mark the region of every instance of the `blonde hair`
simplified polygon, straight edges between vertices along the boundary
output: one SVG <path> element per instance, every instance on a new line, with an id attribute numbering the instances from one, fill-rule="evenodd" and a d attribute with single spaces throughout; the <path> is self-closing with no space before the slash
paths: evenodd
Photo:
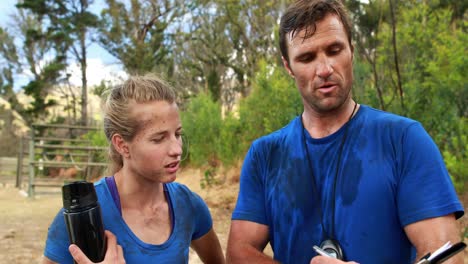
<path id="1" fill-rule="evenodd" d="M 123 164 L 123 160 L 121 156 L 116 150 L 111 142 L 113 135 L 117 134 L 121 135 L 124 140 L 131 141 L 138 130 L 140 125 L 137 119 L 131 115 L 131 108 L 134 103 L 143 103 L 153 101 L 165 101 L 171 103 L 176 102 L 176 95 L 172 87 L 155 75 L 137 76 L 131 76 L 121 84 L 110 89 L 104 108 L 104 132 L 109 143 L 109 157 L 110 165 L 108 169 L 109 173 L 113 174 L 122 168 Z"/>

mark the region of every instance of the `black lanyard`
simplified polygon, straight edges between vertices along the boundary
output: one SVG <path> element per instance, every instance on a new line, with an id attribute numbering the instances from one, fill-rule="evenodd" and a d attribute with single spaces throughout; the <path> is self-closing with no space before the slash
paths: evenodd
<path id="1" fill-rule="evenodd" d="M 321 206 L 321 200 L 316 188 L 315 178 L 313 174 L 312 165 L 310 158 L 304 131 L 306 129 L 302 120 L 302 117 L 300 118 L 302 127 L 303 128 L 302 133 L 302 137 L 303 141 L 309 168 L 312 178 L 312 183 L 313 191 L 317 197 L 319 214 L 320 218 L 320 222 L 322 227 L 322 229 L 326 236 L 330 239 L 334 239 L 334 229 L 335 215 L 336 187 L 338 179 L 340 165 L 343 148 L 346 140 L 349 126 L 349 122 L 352 118 L 355 112 L 357 105 L 356 101 L 353 110 L 348 120 L 345 124 L 345 131 L 341 141 L 339 150 L 338 159 L 336 167 L 336 171 L 333 184 L 333 191 L 332 198 L 333 196 L 332 205 L 332 217 L 330 235 L 326 230 L 323 223 L 323 212 Z"/>

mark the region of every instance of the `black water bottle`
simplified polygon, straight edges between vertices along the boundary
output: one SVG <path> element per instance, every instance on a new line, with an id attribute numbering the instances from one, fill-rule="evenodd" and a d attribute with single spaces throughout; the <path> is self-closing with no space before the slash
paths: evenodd
<path id="1" fill-rule="evenodd" d="M 94 262 L 100 262 L 104 259 L 106 248 L 106 242 L 100 207 L 97 198 L 96 192 L 93 184 L 85 181 L 77 181 L 63 186 L 62 191 L 64 212 L 63 213 L 68 232 L 69 238 L 71 243 L 77 245 L 90 260 Z"/>

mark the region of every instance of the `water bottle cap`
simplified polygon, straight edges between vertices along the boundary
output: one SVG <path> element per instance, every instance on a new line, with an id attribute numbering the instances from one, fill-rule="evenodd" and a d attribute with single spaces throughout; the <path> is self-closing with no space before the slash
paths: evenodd
<path id="1" fill-rule="evenodd" d="M 89 182 L 83 181 L 77 181 L 64 185 L 62 188 L 63 208 L 67 211 L 78 211 L 84 209 L 88 207 L 95 206 L 97 203 L 97 197 L 95 189 L 94 184 Z"/>

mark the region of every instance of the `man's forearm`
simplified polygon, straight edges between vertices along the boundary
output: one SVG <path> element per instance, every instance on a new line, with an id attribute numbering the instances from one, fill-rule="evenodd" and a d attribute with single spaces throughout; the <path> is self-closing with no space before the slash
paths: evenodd
<path id="1" fill-rule="evenodd" d="M 243 264 L 247 263 L 266 264 L 275 264 L 280 263 L 273 260 L 274 259 L 260 251 L 254 247 L 249 245 L 239 245 L 235 246 L 228 246 L 227 253 L 227 264 Z"/>

